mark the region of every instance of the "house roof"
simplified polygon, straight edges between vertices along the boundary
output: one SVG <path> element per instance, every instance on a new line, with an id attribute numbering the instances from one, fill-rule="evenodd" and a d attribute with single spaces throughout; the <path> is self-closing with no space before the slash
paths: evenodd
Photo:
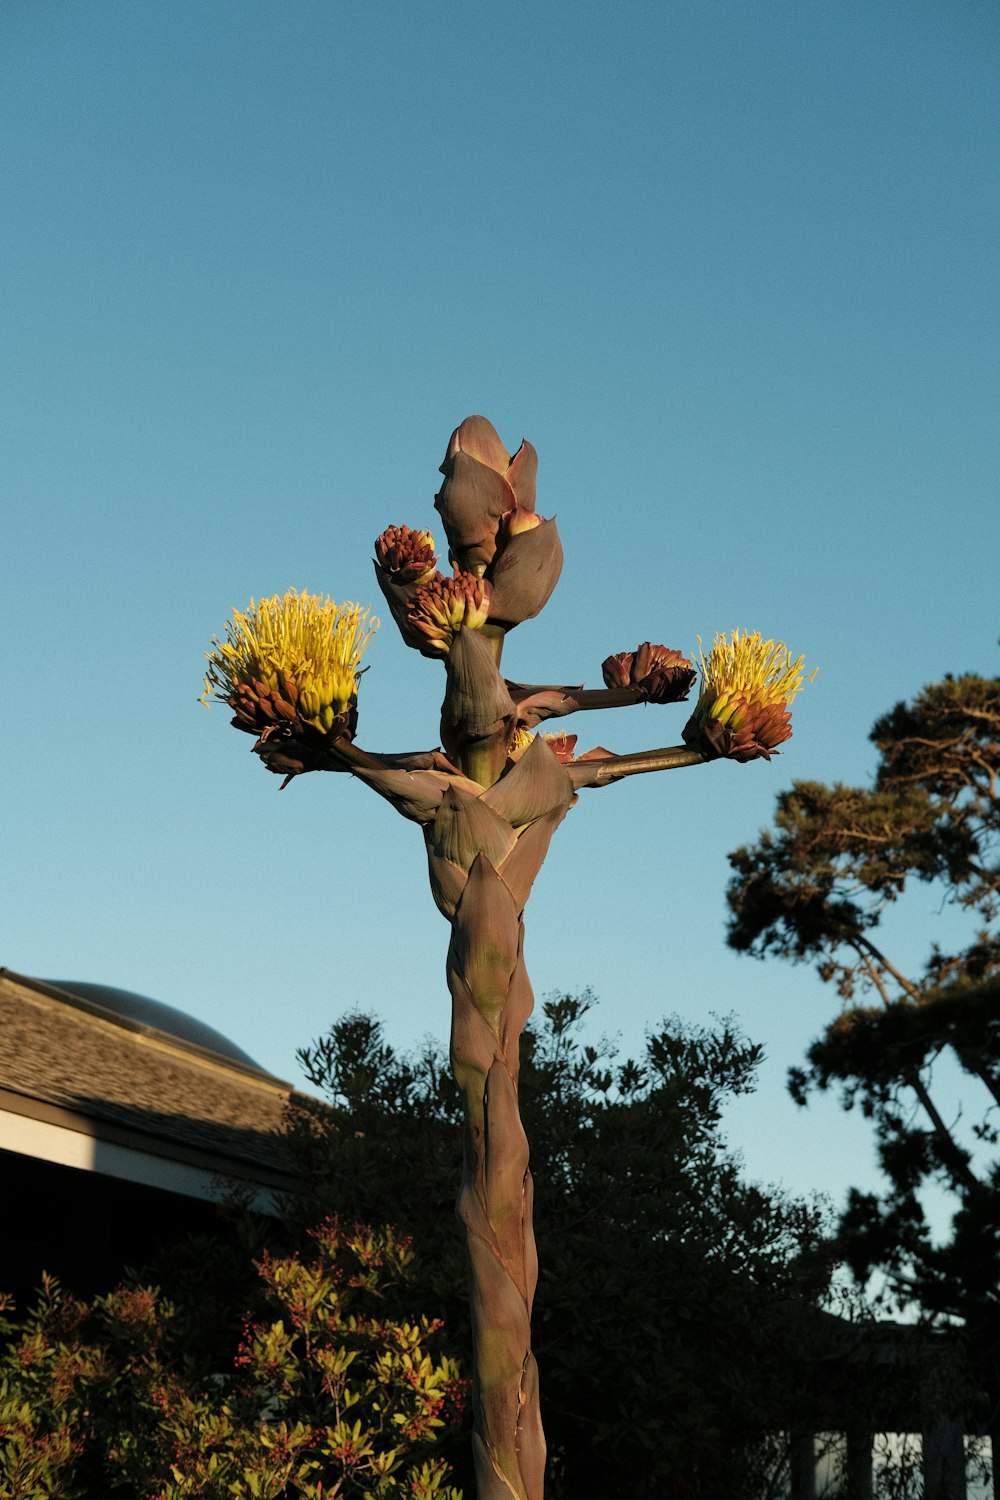
<path id="1" fill-rule="evenodd" d="M 218 1196 L 219 1180 L 248 1182 L 254 1189 L 280 1190 L 292 1184 L 277 1131 L 292 1091 L 290 1085 L 266 1072 L 218 1032 L 172 1008 L 122 990 L 86 983 L 46 981 L 0 969 L 0 1147 L 203 1197 Z"/>
<path id="2" fill-rule="evenodd" d="M 178 1040 L 190 1042 L 200 1049 L 248 1066 L 258 1073 L 264 1072 L 254 1060 L 222 1033 L 177 1008 L 124 989 L 88 982 L 50 980 L 33 982 L 75 1003 L 83 1000 L 112 1013 L 124 1024 L 134 1023 L 135 1028 L 151 1033 L 159 1032 Z"/>

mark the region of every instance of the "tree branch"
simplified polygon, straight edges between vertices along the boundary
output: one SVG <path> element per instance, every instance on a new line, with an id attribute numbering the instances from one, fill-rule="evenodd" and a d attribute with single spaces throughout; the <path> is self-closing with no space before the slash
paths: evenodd
<path id="1" fill-rule="evenodd" d="M 904 1075 L 907 1084 L 912 1089 L 932 1124 L 933 1132 L 939 1143 L 943 1160 L 948 1167 L 954 1180 L 963 1183 L 968 1189 L 982 1185 L 970 1167 L 967 1155 L 958 1145 L 932 1100 L 928 1090 L 916 1068 L 906 1068 Z M 874 984 L 887 1008 L 892 1005 L 881 977 L 871 956 L 862 950 L 868 941 L 859 937 L 855 946 Z"/>
<path id="2" fill-rule="evenodd" d="M 908 996 L 915 1002 L 920 1003 L 921 994 L 918 988 L 899 971 L 870 939 L 859 934 L 857 938 L 857 945 L 865 950 L 868 955 L 888 973 L 892 976 Z M 889 1007 L 891 1003 L 882 985 L 876 980 L 877 986 L 885 1004 Z M 874 972 L 869 964 L 869 972 Z"/>
<path id="3" fill-rule="evenodd" d="M 876 945 L 866 937 L 858 935 L 856 944 L 865 949 L 897 982 L 914 1003 L 920 1005 L 927 1003 L 925 994 L 895 968 Z M 996 1082 L 984 1068 L 973 1066 L 968 1058 L 963 1058 L 958 1049 L 954 1048 L 962 1067 L 973 1076 L 978 1078 L 997 1103 L 1000 1104 L 1000 1091 Z M 890 1004 L 883 988 L 875 981 L 886 1006 Z M 869 973 L 873 972 L 869 963 Z"/>

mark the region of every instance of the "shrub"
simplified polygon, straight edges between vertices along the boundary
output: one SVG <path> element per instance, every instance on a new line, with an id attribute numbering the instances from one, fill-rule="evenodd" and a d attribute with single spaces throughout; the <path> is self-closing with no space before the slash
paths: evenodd
<path id="1" fill-rule="evenodd" d="M 464 1404 L 464 1385 L 453 1362 L 432 1352 L 439 1324 L 423 1315 L 409 1320 L 387 1313 L 386 1296 L 404 1280 L 412 1257 L 408 1244 L 389 1230 L 347 1229 L 331 1218 L 311 1233 L 308 1253 L 264 1254 L 256 1263 L 257 1295 L 225 1368 L 197 1351 L 170 1301 L 154 1288 L 129 1283 L 87 1304 L 46 1277 L 36 1306 L 22 1319 L 12 1316 L 8 1300 L 0 1304 L 0 1496 L 7 1500 L 99 1494 L 155 1500 L 249 1496 L 265 1500 L 364 1500 L 396 1496 L 461 1500 L 434 1446 Z"/>

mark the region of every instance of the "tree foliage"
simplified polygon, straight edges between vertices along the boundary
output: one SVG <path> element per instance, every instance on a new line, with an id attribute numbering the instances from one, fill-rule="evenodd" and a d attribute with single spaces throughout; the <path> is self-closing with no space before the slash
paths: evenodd
<path id="1" fill-rule="evenodd" d="M 564 995 L 547 1000 L 536 1028 L 526 1033 L 520 1075 L 521 1110 L 532 1144 L 540 1273 L 533 1340 L 542 1374 L 543 1417 L 550 1450 L 548 1493 L 643 1497 L 755 1493 L 748 1456 L 763 1431 L 786 1425 L 796 1399 L 792 1369 L 800 1338 L 786 1316 L 789 1300 L 815 1301 L 827 1277 L 816 1210 L 747 1183 L 721 1132 L 726 1103 L 752 1088 L 760 1053 L 730 1023 L 688 1028 L 673 1020 L 649 1037 L 643 1058 L 621 1060 L 609 1042 L 583 1042 L 580 1032 L 593 998 Z M 326 1093 L 331 1110 L 303 1106 L 293 1124 L 293 1139 L 311 1189 L 296 1210 L 303 1223 L 328 1203 L 369 1219 L 391 1218 L 413 1237 L 428 1301 L 441 1309 L 461 1348 L 469 1338 L 461 1239 L 449 1219 L 458 1179 L 461 1107 L 443 1057 L 431 1046 L 412 1058 L 395 1053 L 372 1018 L 353 1014 L 302 1055 L 309 1078 Z"/>
<path id="2" fill-rule="evenodd" d="M 1000 1397 L 1000 1160 L 995 1155 L 1000 1084 L 1000 802 L 1000 678 L 946 677 L 880 718 L 870 734 L 879 758 L 871 788 L 799 782 L 778 797 L 774 824 L 753 844 L 732 853 L 729 942 L 750 955 L 813 963 L 822 979 L 834 985 L 844 1006 L 809 1050 L 806 1067 L 793 1070 L 789 1087 L 801 1104 L 813 1089 L 839 1088 L 846 1108 L 858 1104 L 874 1124 L 887 1189 L 881 1194 L 851 1192 L 838 1241 L 859 1278 L 881 1268 L 900 1296 L 938 1319 L 962 1321 L 975 1353 L 981 1380 Z M 879 931 L 887 912 L 915 882 L 933 883 L 975 926 L 955 951 L 932 942 L 920 968 L 909 972 L 889 950 Z M 949 1120 L 935 1097 L 935 1065 L 948 1056 L 961 1067 L 978 1108 L 970 1119 Z M 949 1190 L 955 1210 L 948 1237 L 936 1237 L 928 1216 L 925 1189 L 932 1182 Z"/>

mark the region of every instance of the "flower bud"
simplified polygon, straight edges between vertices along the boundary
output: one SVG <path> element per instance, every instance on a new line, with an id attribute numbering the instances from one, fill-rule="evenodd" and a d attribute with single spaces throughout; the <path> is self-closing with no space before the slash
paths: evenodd
<path id="1" fill-rule="evenodd" d="M 531 445 L 525 442 L 511 459 L 492 425 L 482 416 L 471 416 L 461 423 L 451 436 L 441 470 L 445 479 L 434 502 L 444 522 L 449 544 L 449 554 L 457 568 L 481 575 L 495 556 L 501 519 L 515 508 L 530 513 L 534 508 L 537 455 Z"/>
<path id="2" fill-rule="evenodd" d="M 434 550 L 434 539 L 428 530 L 414 530 L 404 525 L 394 526 L 387 528 L 376 540 L 375 549 L 378 566 L 394 581 L 401 584 L 426 582 L 433 576 L 438 558 Z"/>
<path id="3" fill-rule="evenodd" d="M 634 652 L 621 652 L 609 656 L 602 664 L 602 673 L 605 684 L 608 688 L 623 688 L 631 685 L 631 672 L 634 659 Z"/>
<path id="4" fill-rule="evenodd" d="M 621 652 L 608 657 L 602 665 L 602 672 L 606 686 L 610 688 L 632 687 L 638 690 L 647 701 L 660 704 L 682 701 L 687 697 L 696 675 L 694 666 L 680 651 L 644 641 L 634 652 Z"/>

